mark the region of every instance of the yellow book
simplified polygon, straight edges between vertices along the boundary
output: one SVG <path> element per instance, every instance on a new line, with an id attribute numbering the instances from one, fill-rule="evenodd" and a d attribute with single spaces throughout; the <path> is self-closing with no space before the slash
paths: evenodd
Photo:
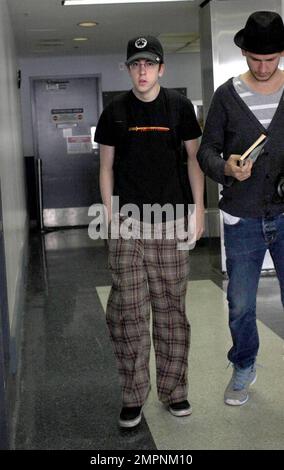
<path id="1" fill-rule="evenodd" d="M 266 142 L 267 137 L 265 134 L 261 134 L 259 138 L 241 155 L 240 160 L 239 158 L 240 163 L 245 161 L 248 157 L 254 161 L 256 160 Z"/>

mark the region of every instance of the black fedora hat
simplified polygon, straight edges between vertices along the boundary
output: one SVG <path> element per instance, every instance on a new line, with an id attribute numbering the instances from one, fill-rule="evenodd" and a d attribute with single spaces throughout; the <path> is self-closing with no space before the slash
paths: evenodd
<path id="1" fill-rule="evenodd" d="M 244 28 L 239 31 L 234 37 L 234 41 L 237 46 L 249 52 L 265 55 L 283 51 L 284 49 L 284 25 L 281 16 L 277 13 L 270 11 L 258 11 L 251 14 L 248 19 Z"/>

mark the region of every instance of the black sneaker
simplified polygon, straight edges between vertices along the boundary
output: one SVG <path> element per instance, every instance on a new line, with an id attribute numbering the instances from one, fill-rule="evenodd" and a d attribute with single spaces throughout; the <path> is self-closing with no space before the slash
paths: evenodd
<path id="1" fill-rule="evenodd" d="M 169 405 L 169 410 L 171 414 L 177 417 L 187 416 L 191 414 L 192 413 L 192 409 L 191 406 L 187 400 L 186 400 L 184 401 L 183 401 L 175 403 Z"/>
<path id="2" fill-rule="evenodd" d="M 119 423 L 120 427 L 127 428 L 132 428 L 136 426 L 141 422 L 142 414 L 142 406 L 138 407 L 123 407 L 120 414 Z"/>

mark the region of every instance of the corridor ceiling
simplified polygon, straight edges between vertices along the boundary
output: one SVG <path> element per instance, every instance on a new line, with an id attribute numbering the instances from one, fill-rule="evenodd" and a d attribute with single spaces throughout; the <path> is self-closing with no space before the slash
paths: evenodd
<path id="1" fill-rule="evenodd" d="M 199 24 L 198 10 L 202 0 L 176 2 L 157 3 L 81 6 L 63 7 L 61 0 L 9 0 L 8 3 L 12 18 L 13 26 L 16 37 L 17 52 L 20 57 L 40 57 L 45 56 L 118 54 L 125 53 L 126 44 L 129 38 L 141 34 L 150 34 L 160 37 L 166 53 L 199 52 L 198 36 Z M 88 20 L 96 21 L 98 25 L 93 28 L 81 28 L 77 23 Z M 73 41 L 77 37 L 88 37 L 86 41 Z"/>

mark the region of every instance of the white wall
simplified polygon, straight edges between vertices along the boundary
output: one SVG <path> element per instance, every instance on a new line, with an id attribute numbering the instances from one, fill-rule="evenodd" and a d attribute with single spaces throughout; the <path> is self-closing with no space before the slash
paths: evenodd
<path id="1" fill-rule="evenodd" d="M 17 68 L 13 34 L 6 0 L 0 0 L 0 61 L 1 65 L 0 74 L 0 101 L 1 105 L 0 124 L 0 177 L 2 193 L 3 224 L 4 230 L 8 294 L 8 300 L 10 320 L 12 326 L 17 294 L 17 286 L 22 273 L 22 261 L 24 245 L 26 240 L 26 224 L 27 218 L 25 198 L 24 165 L 22 148 L 19 91 L 17 87 Z"/>
<path id="2" fill-rule="evenodd" d="M 130 80 L 126 69 L 120 71 L 120 66 L 124 64 L 125 57 L 118 55 L 106 55 L 102 56 L 62 57 L 52 58 L 24 59 L 20 60 L 20 66 L 22 73 L 22 83 L 21 94 L 23 118 L 23 128 L 24 156 L 34 155 L 32 128 L 31 106 L 30 83 L 30 78 L 41 77 L 79 76 L 99 74 L 102 79 L 102 91 L 113 91 L 130 89 L 131 85 Z M 163 78 L 161 84 L 167 87 L 186 87 L 189 97 L 193 100 L 201 101 L 201 75 L 200 58 L 198 53 L 180 54 L 170 55 L 165 58 L 166 70 Z"/>

